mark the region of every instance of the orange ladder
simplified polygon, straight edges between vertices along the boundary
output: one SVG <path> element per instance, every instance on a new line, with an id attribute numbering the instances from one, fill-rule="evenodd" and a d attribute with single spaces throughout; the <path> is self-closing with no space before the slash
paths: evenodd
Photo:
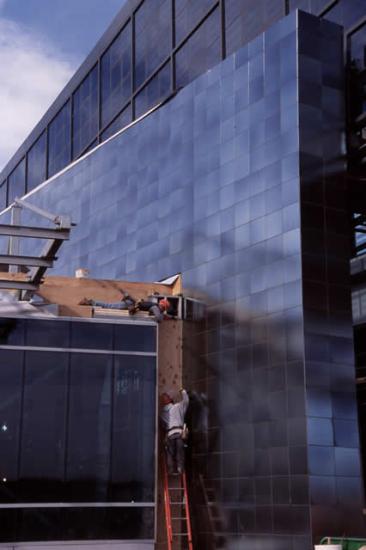
<path id="1" fill-rule="evenodd" d="M 181 475 L 172 475 L 168 473 L 165 457 L 164 454 L 163 462 L 164 500 L 166 524 L 168 546 L 168 550 L 193 550 L 192 536 L 186 475 L 184 471 Z"/>

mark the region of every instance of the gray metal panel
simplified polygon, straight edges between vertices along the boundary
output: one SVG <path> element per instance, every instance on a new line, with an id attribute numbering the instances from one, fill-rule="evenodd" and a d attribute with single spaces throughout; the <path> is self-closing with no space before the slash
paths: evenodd
<path id="1" fill-rule="evenodd" d="M 42 266 L 51 268 L 53 265 L 53 260 L 29 256 L 5 255 L 0 255 L 0 264 L 14 265 L 21 266 Z"/>
<path id="2" fill-rule="evenodd" d="M 17 290 L 35 291 L 38 289 L 38 285 L 36 285 L 26 281 L 6 280 L 1 280 L 0 278 L 0 289 Z"/>
<path id="3" fill-rule="evenodd" d="M 55 239 L 68 240 L 70 232 L 66 229 L 60 229 L 42 228 L 26 226 L 7 225 L 3 224 L 5 225 L 0 225 L 0 235 L 5 236 L 13 236 L 33 238 L 48 239 Z"/>

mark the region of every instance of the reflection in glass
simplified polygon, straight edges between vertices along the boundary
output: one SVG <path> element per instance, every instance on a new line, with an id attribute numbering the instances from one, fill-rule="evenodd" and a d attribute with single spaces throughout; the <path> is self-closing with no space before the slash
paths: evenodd
<path id="1" fill-rule="evenodd" d="M 0 186 L 0 211 L 7 207 L 7 182 L 5 179 Z"/>
<path id="2" fill-rule="evenodd" d="M 0 456 L 0 479 L 7 479 L 6 483 L 0 481 L 0 502 L 15 502 L 17 494 L 18 468 L 19 437 L 20 419 L 21 415 L 20 411 L 22 390 L 23 351 L 7 350 L 1 350 L 0 357 L 0 445 L 1 449 Z"/>
<path id="3" fill-rule="evenodd" d="M 112 499 L 122 501 L 132 500 L 149 502 L 153 500 L 154 482 L 154 463 L 155 387 L 155 357 L 120 356 L 115 358 L 115 369 L 113 391 L 114 404 L 112 446 Z M 128 440 L 128 448 L 123 444 Z"/>
<path id="4" fill-rule="evenodd" d="M 1 526 L 0 537 L 0 542 L 18 541 L 62 541 L 89 540 L 154 539 L 154 508 L 123 507 L 109 508 L 97 507 L 99 508 L 46 508 L 14 509 L 10 510 L 0 509 L 0 522 Z"/>
<path id="5" fill-rule="evenodd" d="M 67 392 L 68 354 L 45 352 L 27 352 L 25 360 L 25 370 L 20 465 L 18 498 L 23 501 L 55 501 L 63 499 L 64 458 L 65 454 L 65 423 Z"/>
<path id="6" fill-rule="evenodd" d="M 25 193 L 25 157 L 18 165 L 10 175 L 8 179 L 8 204 L 11 204 L 15 198 L 21 198 Z"/>
<path id="7" fill-rule="evenodd" d="M 73 95 L 73 158 L 77 158 L 90 143 L 97 134 L 98 130 L 98 69 L 96 65 Z"/>
<path id="8" fill-rule="evenodd" d="M 105 323 L 95 323 L 83 322 L 79 323 L 73 322 L 71 325 L 71 348 L 78 349 L 99 349 L 110 350 L 112 349 L 113 325 Z"/>
<path id="9" fill-rule="evenodd" d="M 171 0 L 145 0 L 136 12 L 135 19 L 135 34 L 136 38 L 135 51 L 135 88 L 139 87 L 147 78 L 166 58 L 169 54 L 171 49 Z"/>
<path id="10" fill-rule="evenodd" d="M 184 37 L 188 34 L 207 12 L 210 7 L 214 4 L 214 0 L 201 0 L 198 2 L 195 0 L 175 0 L 175 45 L 179 44 Z"/>
<path id="11" fill-rule="evenodd" d="M 108 482 L 110 475 L 110 436 L 112 357 L 103 355 L 81 354 L 71 354 L 68 426 L 68 445 L 66 471 L 67 493 L 67 501 L 101 501 L 108 500 Z"/>
<path id="12" fill-rule="evenodd" d="M 221 57 L 220 28 L 220 14 L 217 8 L 179 50 L 176 55 L 176 81 L 177 87 L 184 86 L 190 82 L 200 74 L 204 72 L 220 61 Z"/>
<path id="13" fill-rule="evenodd" d="M 71 103 L 69 99 L 64 106 L 59 112 L 50 124 L 49 128 L 48 139 L 48 176 L 50 177 L 63 168 L 70 162 L 71 158 Z"/>
<path id="14" fill-rule="evenodd" d="M 48 321 L 34 319 L 26 321 L 26 337 L 25 342 L 27 346 L 48 347 L 54 347 L 61 348 L 69 346 L 69 333 L 70 323 L 62 321 Z"/>
<path id="15" fill-rule="evenodd" d="M 245 44 L 252 40 L 261 33 L 273 23 L 285 15 L 285 2 L 282 0 L 256 0 L 254 9 L 252 0 L 226 0 L 225 5 L 226 50 L 227 55 L 231 54 Z"/>
<path id="16" fill-rule="evenodd" d="M 44 131 L 29 151 L 27 157 L 27 192 L 34 188 L 41 183 L 46 179 L 46 132 Z"/>
<path id="17" fill-rule="evenodd" d="M 137 118 L 146 112 L 170 93 L 170 79 L 171 75 L 170 70 L 170 64 L 168 63 L 143 89 L 137 96 L 135 102 L 135 113 Z"/>
<path id="18" fill-rule="evenodd" d="M 0 321 L 0 345 L 20 345 L 24 344 L 25 321 L 22 319 L 18 319 L 14 318 L 6 319 L 2 318 Z"/>
<path id="19" fill-rule="evenodd" d="M 108 49 L 101 59 L 101 111 L 102 126 L 104 126 L 114 117 L 127 101 L 131 93 L 131 26 L 130 22 L 120 33 Z"/>
<path id="20" fill-rule="evenodd" d="M 156 329 L 154 326 L 128 325 L 116 324 L 114 328 L 114 349 L 117 350 L 129 351 L 152 352 L 156 352 Z"/>
<path id="21" fill-rule="evenodd" d="M 116 133 L 120 130 L 125 126 L 130 123 L 132 119 L 131 107 L 129 104 L 116 118 L 107 128 L 101 135 L 101 141 L 104 141 Z"/>

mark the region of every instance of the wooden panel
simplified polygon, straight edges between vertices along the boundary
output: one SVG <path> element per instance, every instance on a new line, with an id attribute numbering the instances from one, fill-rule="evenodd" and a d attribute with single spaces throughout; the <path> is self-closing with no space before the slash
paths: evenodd
<path id="1" fill-rule="evenodd" d="M 102 301 L 111 302 L 117 302 L 121 300 L 121 290 L 127 292 L 135 299 L 145 298 L 149 295 L 155 292 L 166 295 L 172 295 L 172 290 L 170 286 L 156 283 L 141 283 L 107 280 L 97 280 L 86 278 L 52 277 L 46 277 L 44 282 L 36 294 L 48 302 L 58 304 L 62 306 L 67 306 L 70 316 L 74 310 L 76 315 L 86 316 L 80 309 L 75 309 L 83 298 L 89 298 Z M 82 306 L 81 307 L 86 308 L 89 306 Z"/>
<path id="2" fill-rule="evenodd" d="M 159 325 L 158 332 L 158 391 L 159 397 L 163 392 L 167 391 L 175 398 L 179 399 L 179 390 L 182 386 L 182 345 L 183 321 L 166 320 Z M 164 448 L 161 434 L 160 433 L 158 454 L 159 458 L 158 488 L 157 525 L 157 539 L 156 550 L 166 550 L 167 546 L 163 487 L 162 470 L 161 472 L 162 459 L 161 459 Z"/>

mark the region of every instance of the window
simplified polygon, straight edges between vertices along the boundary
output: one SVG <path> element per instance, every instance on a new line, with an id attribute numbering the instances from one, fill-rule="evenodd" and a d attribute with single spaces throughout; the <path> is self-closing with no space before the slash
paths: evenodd
<path id="1" fill-rule="evenodd" d="M 112 494 L 113 500 L 127 501 L 131 500 L 150 502 L 154 499 L 154 465 L 155 387 L 155 357 L 124 356 L 115 357 L 115 364 L 113 386 L 114 411 L 112 425 L 112 458 L 111 462 Z M 128 447 L 123 444 L 128 440 Z"/>
<path id="2" fill-rule="evenodd" d="M 70 139 L 71 129 L 71 105 L 69 100 L 56 116 L 50 124 L 49 128 L 48 143 L 49 148 L 48 169 L 48 175 L 49 177 L 61 170 L 71 161 L 71 143 Z"/>
<path id="3" fill-rule="evenodd" d="M 197 0 L 175 0 L 175 43 L 179 44 L 201 19 L 213 4 L 215 0 L 200 0 L 198 3 Z"/>
<path id="4" fill-rule="evenodd" d="M 146 112 L 155 105 L 162 99 L 170 93 L 170 64 L 167 64 L 143 89 L 137 96 L 135 105 L 136 117 L 140 116 Z"/>
<path id="5" fill-rule="evenodd" d="M 10 175 L 8 179 L 8 204 L 11 204 L 15 198 L 21 198 L 25 193 L 25 157 L 17 166 L 14 170 Z"/>
<path id="6" fill-rule="evenodd" d="M 366 77 L 365 73 L 366 63 L 366 24 L 348 37 L 348 74 L 350 95 L 348 104 L 351 121 L 353 121 L 366 112 L 366 98 L 365 94 L 366 84 Z M 349 146 L 357 148 L 365 145 L 366 137 L 366 132 L 365 123 L 362 117 L 355 129 L 352 139 L 349 140 Z"/>
<path id="7" fill-rule="evenodd" d="M 328 20 L 339 24 L 343 26 L 347 29 L 357 24 L 365 15 L 365 0 L 339 0 L 323 17 Z"/>
<path id="8" fill-rule="evenodd" d="M 220 29 L 220 14 L 217 8 L 179 50 L 176 55 L 176 79 L 177 87 L 184 86 L 211 67 L 219 62 L 221 58 Z"/>
<path id="9" fill-rule="evenodd" d="M 110 460 L 111 388 L 112 378 L 112 356 L 106 356 L 102 354 L 79 354 L 73 353 L 71 357 L 70 382 L 68 425 L 68 446 L 66 470 L 67 496 L 67 501 L 109 501 L 108 491 Z"/>
<path id="10" fill-rule="evenodd" d="M 16 495 L 16 490 L 18 478 L 18 467 L 19 435 L 21 412 L 22 384 L 23 358 L 23 352 L 12 350 L 1 350 L 0 359 L 0 420 L 2 428 L 0 431 L 1 451 L 0 456 L 0 465 L 1 477 L 8 481 L 0 484 L 0 502 L 14 502 Z"/>
<path id="11" fill-rule="evenodd" d="M 332 0 L 290 0 L 289 3 L 290 11 L 297 9 L 299 9 L 310 12 L 316 15 L 320 14 L 324 9 L 332 3 Z"/>
<path id="12" fill-rule="evenodd" d="M 118 113 L 129 98 L 131 94 L 131 24 L 129 23 L 119 34 L 115 40 L 103 56 L 101 60 L 101 119 L 103 128 Z"/>
<path id="13" fill-rule="evenodd" d="M 7 182 L 5 179 L 0 186 L 0 211 L 7 207 Z"/>
<path id="14" fill-rule="evenodd" d="M 37 186 L 41 183 L 46 179 L 46 132 L 44 131 L 35 143 L 31 148 L 28 153 L 27 160 L 27 191 L 29 191 Z"/>
<path id="15" fill-rule="evenodd" d="M 366 68 L 366 24 L 355 32 L 349 36 L 348 45 L 348 49 L 349 61 L 357 70 L 361 71 Z"/>
<path id="16" fill-rule="evenodd" d="M 284 0 L 226 0 L 225 7 L 226 48 L 227 56 L 232 53 L 267 29 L 270 25 L 285 15 L 285 4 Z"/>
<path id="17" fill-rule="evenodd" d="M 95 137 L 98 132 L 98 120 L 99 116 L 98 109 L 98 69 L 96 65 L 73 95 L 73 158 L 77 158 L 85 149 Z"/>
<path id="18" fill-rule="evenodd" d="M 129 104 L 116 118 L 107 128 L 101 135 L 101 141 L 104 141 L 116 133 L 131 122 L 132 118 L 131 107 Z"/>
<path id="19" fill-rule="evenodd" d="M 170 53 L 172 45 L 171 42 L 171 0 L 145 0 L 136 13 L 135 20 L 135 35 L 136 39 L 135 50 L 135 88 L 139 87 L 147 78 L 166 58 Z"/>
<path id="20" fill-rule="evenodd" d="M 21 452 L 18 485 L 18 496 L 27 501 L 34 502 L 36 495 L 36 502 L 62 500 L 63 496 L 64 463 L 65 451 L 65 422 L 67 394 L 68 355 L 63 353 L 41 352 L 26 352 L 25 357 L 25 370 L 23 408 L 23 421 L 21 425 Z"/>

